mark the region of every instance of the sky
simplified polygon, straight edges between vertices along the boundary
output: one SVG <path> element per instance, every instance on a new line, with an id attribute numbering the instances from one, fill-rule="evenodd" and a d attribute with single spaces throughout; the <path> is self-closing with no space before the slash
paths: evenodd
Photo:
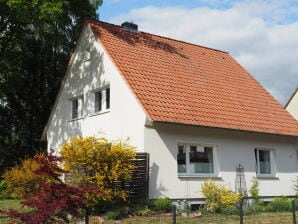
<path id="1" fill-rule="evenodd" d="M 147 32 L 229 52 L 258 82 L 260 82 L 273 97 L 278 100 L 281 105 L 285 105 L 292 94 L 298 86 L 298 0 L 184 0 L 103 0 L 103 5 L 97 10 L 100 16 L 100 20 L 118 25 L 126 21 L 131 21 L 138 24 L 140 31 Z"/>

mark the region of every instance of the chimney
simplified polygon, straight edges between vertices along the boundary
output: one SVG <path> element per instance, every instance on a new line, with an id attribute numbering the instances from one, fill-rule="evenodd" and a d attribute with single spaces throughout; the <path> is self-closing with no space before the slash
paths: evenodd
<path id="1" fill-rule="evenodd" d="M 131 22 L 125 22 L 121 24 L 121 27 L 126 30 L 132 32 L 136 32 L 137 34 L 138 30 L 138 25 Z"/>

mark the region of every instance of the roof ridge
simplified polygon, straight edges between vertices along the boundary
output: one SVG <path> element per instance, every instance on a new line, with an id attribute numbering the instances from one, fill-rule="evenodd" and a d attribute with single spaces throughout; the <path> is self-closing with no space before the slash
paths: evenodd
<path id="1" fill-rule="evenodd" d="M 227 54 L 229 54 L 229 52 L 222 50 L 217 49 L 193 43 L 181 40 L 176 39 L 169 37 L 164 36 L 150 33 L 149 32 L 139 31 L 139 33 L 141 33 L 157 37 L 182 43 L 198 47 L 203 48 L 210 50 L 219 52 Z M 91 20 L 97 23 L 102 23 L 113 26 L 120 28 L 122 27 L 119 25 L 114 24 L 99 20 L 98 20 L 91 18 L 86 18 L 86 21 L 90 21 Z"/>

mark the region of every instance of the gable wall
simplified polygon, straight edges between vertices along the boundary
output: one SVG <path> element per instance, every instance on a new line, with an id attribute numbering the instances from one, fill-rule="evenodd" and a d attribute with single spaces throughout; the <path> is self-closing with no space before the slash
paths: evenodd
<path id="1" fill-rule="evenodd" d="M 177 144 L 183 142 L 197 144 L 197 143 L 216 145 L 218 154 L 219 176 L 211 179 L 221 184 L 226 184 L 231 190 L 235 190 L 236 167 L 239 163 L 244 166 L 247 190 L 251 187 L 251 183 L 252 177 L 256 176 L 255 147 L 261 147 L 274 149 L 276 157 L 277 178 L 259 178 L 260 188 L 260 195 L 269 197 L 273 196 L 290 195 L 294 195 L 293 185 L 293 181 L 298 174 L 298 163 L 297 152 L 298 146 L 295 138 L 253 133 L 241 132 L 217 129 L 193 127 L 188 126 L 164 124 L 157 124 L 153 127 L 147 127 L 145 133 L 145 150 L 150 152 L 150 190 L 149 194 L 150 198 L 163 197 L 168 197 L 174 199 L 182 199 L 191 198 L 196 199 L 203 198 L 201 191 L 201 184 L 211 177 L 178 177 L 177 166 Z"/>
<path id="2" fill-rule="evenodd" d="M 75 58 L 73 63 L 66 74 L 66 77 L 55 108 L 54 109 L 47 133 L 48 147 L 57 150 L 60 148 L 63 142 L 68 140 L 72 136 L 89 136 L 91 135 L 104 136 L 112 140 L 119 138 L 123 139 L 130 138 L 130 143 L 135 146 L 141 151 L 143 150 L 143 136 L 144 130 L 145 114 L 116 68 L 112 62 L 109 56 L 99 42 L 95 40 L 93 33 L 86 26 L 82 32 L 82 36 L 75 53 Z M 105 113 L 97 114 L 94 113 L 94 91 L 106 86 L 110 86 L 110 111 Z M 71 120 L 71 98 L 82 95 L 85 96 L 84 97 L 83 117 L 81 119 Z M 86 61 L 86 49 L 90 45 L 90 54 L 91 60 Z"/>
<path id="3" fill-rule="evenodd" d="M 298 91 L 296 91 L 296 92 L 287 106 L 286 109 L 298 122 Z"/>

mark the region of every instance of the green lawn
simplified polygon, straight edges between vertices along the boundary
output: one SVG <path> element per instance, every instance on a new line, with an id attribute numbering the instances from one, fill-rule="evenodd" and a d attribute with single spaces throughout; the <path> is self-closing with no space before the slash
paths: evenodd
<path id="1" fill-rule="evenodd" d="M 127 224 L 148 223 L 163 224 L 172 223 L 172 218 L 170 213 L 166 214 L 157 214 L 146 217 L 139 216 L 135 216 L 116 221 L 107 220 L 102 217 L 98 216 L 90 216 L 90 224 L 103 223 L 120 223 Z M 177 216 L 177 224 L 194 224 L 198 223 L 205 224 L 239 224 L 239 217 L 234 215 L 207 214 L 209 215 L 203 215 L 199 217 L 189 217 Z M 292 223 L 292 214 L 289 212 L 277 213 L 273 213 L 268 212 L 262 213 L 249 215 L 244 217 L 244 224 L 287 224 Z M 0 200 L 0 208 L 5 210 L 9 209 L 13 209 L 19 211 L 24 211 L 22 212 L 30 211 L 30 209 L 21 207 L 20 200 Z M 0 215 L 0 223 L 11 223 L 6 215 Z"/>
<path id="2" fill-rule="evenodd" d="M 0 200 L 0 209 L 4 210 L 8 210 L 11 209 L 15 210 L 19 212 L 28 212 L 32 209 L 29 208 L 25 208 L 21 205 L 21 201 L 19 200 L 15 199 L 13 200 Z"/>

